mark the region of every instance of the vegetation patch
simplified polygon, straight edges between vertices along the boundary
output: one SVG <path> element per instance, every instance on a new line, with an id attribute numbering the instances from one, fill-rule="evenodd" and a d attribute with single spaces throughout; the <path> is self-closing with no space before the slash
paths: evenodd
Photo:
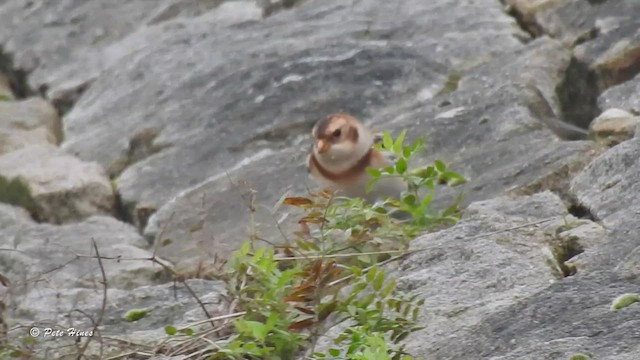
<path id="1" fill-rule="evenodd" d="M 35 215 L 37 207 L 30 190 L 29 184 L 22 178 L 18 177 L 10 179 L 0 176 L 0 202 L 6 203 L 15 206 L 24 208 L 33 215 Z"/>

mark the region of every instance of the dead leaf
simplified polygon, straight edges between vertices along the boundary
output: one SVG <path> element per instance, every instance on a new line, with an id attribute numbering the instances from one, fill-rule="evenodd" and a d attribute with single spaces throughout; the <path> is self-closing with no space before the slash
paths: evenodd
<path id="1" fill-rule="evenodd" d="M 310 199 L 303 197 L 286 197 L 283 202 L 284 204 L 294 206 L 304 207 L 313 205 L 313 201 Z"/>

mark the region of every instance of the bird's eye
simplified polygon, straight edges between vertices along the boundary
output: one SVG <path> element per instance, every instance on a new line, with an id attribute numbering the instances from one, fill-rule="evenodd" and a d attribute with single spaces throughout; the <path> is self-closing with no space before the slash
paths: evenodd
<path id="1" fill-rule="evenodd" d="M 333 132 L 333 136 L 335 137 L 339 137 L 341 134 L 341 129 L 337 129 Z"/>

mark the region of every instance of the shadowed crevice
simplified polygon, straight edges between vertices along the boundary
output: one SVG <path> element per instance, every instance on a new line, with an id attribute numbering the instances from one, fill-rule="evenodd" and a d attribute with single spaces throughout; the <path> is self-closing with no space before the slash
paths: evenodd
<path id="1" fill-rule="evenodd" d="M 3 48 L 0 44 L 0 74 L 3 74 L 7 78 L 12 92 L 17 99 L 23 99 L 35 95 L 35 91 L 29 87 L 27 80 L 29 73 L 23 70 L 15 68 L 12 54 L 4 52 Z"/>

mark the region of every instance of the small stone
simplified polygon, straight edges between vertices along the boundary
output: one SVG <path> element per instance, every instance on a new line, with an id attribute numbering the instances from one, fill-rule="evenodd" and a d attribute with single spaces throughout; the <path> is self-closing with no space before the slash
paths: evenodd
<path id="1" fill-rule="evenodd" d="M 630 139 L 633 138 L 636 131 L 640 123 L 640 116 L 636 116 L 624 110 L 613 108 L 605 111 L 592 122 L 590 129 L 591 134 L 595 137 L 596 141 L 601 142 L 609 146 L 613 146 Z"/>

